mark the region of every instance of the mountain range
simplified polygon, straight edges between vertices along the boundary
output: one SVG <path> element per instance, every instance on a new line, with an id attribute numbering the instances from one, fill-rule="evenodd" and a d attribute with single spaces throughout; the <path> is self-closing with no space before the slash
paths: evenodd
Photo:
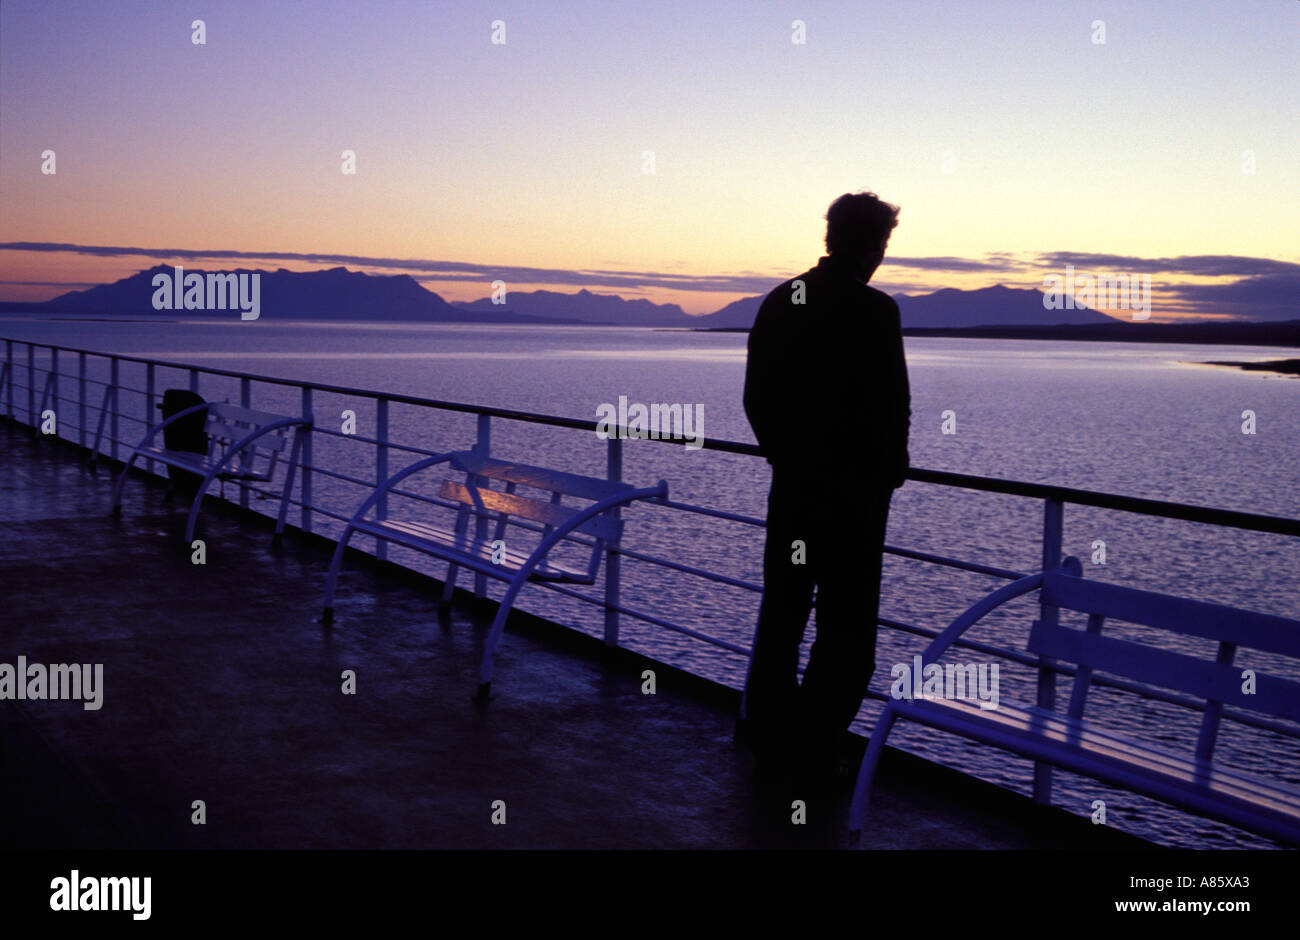
<path id="1" fill-rule="evenodd" d="M 666 328 L 735 329 L 751 326 L 763 296 L 741 298 L 707 315 L 688 316 L 680 306 L 581 290 L 574 294 L 543 290 L 506 292 L 504 304 L 487 299 L 449 303 L 408 275 L 372 275 L 340 267 L 311 272 L 237 270 L 234 274 L 260 274 L 260 308 L 264 318 L 430 322 L 617 325 Z M 975 290 L 945 289 L 922 295 L 896 294 L 904 328 L 952 328 L 1104 323 L 1117 321 L 1091 309 L 1045 310 L 1041 291 L 996 286 Z M 153 309 L 154 279 L 159 273 L 171 279 L 173 268 L 159 265 L 112 283 L 65 294 L 44 303 L 0 303 L 0 310 L 66 314 L 190 316 L 231 316 L 236 304 L 223 311 Z M 184 274 L 207 274 L 197 268 Z"/>
<path id="2" fill-rule="evenodd" d="M 460 322 L 471 318 L 407 275 L 379 276 L 337 268 L 313 272 L 235 270 L 221 273 L 260 274 L 260 309 L 267 318 L 340 320 L 373 320 L 427 322 Z M 42 304 L 6 304 L 1 308 L 32 310 L 55 313 L 180 316 L 230 316 L 236 305 L 225 311 L 191 310 L 154 310 L 152 302 L 155 292 L 154 279 L 159 273 L 170 279 L 174 273 L 171 266 L 156 266 L 110 284 L 64 294 Z M 490 321 L 501 323 L 538 323 L 538 318 L 504 311 Z M 199 269 L 185 269 L 185 275 L 208 273 Z"/>

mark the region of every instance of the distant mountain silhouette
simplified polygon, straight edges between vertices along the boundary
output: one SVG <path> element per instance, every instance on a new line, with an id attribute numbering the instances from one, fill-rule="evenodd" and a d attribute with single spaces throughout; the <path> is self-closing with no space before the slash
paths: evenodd
<path id="1" fill-rule="evenodd" d="M 970 291 L 949 288 L 918 296 L 893 295 L 900 308 L 902 327 L 907 328 L 953 328 L 995 326 L 1045 326 L 1066 324 L 1114 323 L 1118 319 L 1088 308 L 1048 310 L 1043 305 L 1044 294 L 1036 289 L 1016 289 L 998 285 Z"/>
<path id="2" fill-rule="evenodd" d="M 466 312 L 454 306 L 407 275 L 375 276 L 340 267 L 317 272 L 294 272 L 282 269 L 273 272 L 238 269 L 232 273 L 259 273 L 261 319 L 384 320 L 410 322 L 573 323 L 578 321 L 558 318 L 547 320 L 520 315 L 496 307 L 480 312 Z M 159 265 L 110 284 L 65 294 L 42 304 L 7 304 L 6 308 L 62 313 L 107 314 L 140 316 L 155 315 L 171 318 L 238 317 L 237 304 L 224 311 L 194 310 L 154 310 L 152 301 L 154 295 L 153 278 L 160 273 L 172 277 L 173 267 Z M 183 274 L 207 274 L 204 269 L 186 267 Z"/>
<path id="3" fill-rule="evenodd" d="M 736 328 L 751 328 L 764 296 L 754 296 L 740 299 L 729 304 L 710 314 L 695 318 L 691 326 L 707 329 Z"/>
<path id="4" fill-rule="evenodd" d="M 493 309 L 537 317 L 569 317 L 593 324 L 660 327 L 688 327 L 700 329 L 747 328 L 752 325 L 764 295 L 741 298 L 706 316 L 688 316 L 677 304 L 655 304 L 644 299 L 628 300 L 612 294 L 596 294 L 586 290 L 570 294 L 542 290 L 529 292 L 508 292 L 505 305 L 493 305 L 489 298 L 470 302 L 452 302 L 454 307 L 486 313 Z M 1090 309 L 1048 310 L 1043 307 L 1043 293 L 1034 289 L 1014 289 L 999 285 L 972 291 L 945 289 L 923 296 L 894 295 L 901 309 L 903 327 L 953 327 L 1111 323 L 1115 319 Z"/>
<path id="5" fill-rule="evenodd" d="M 470 302 L 452 302 L 453 307 L 485 314 L 497 311 L 506 311 L 534 318 L 551 318 L 566 317 L 590 324 L 663 327 L 668 326 L 688 327 L 700 325 L 700 318 L 687 315 L 678 304 L 657 304 L 644 299 L 626 299 L 617 295 L 594 293 L 583 288 L 576 295 L 545 290 L 529 291 L 507 291 L 504 304 L 494 304 L 489 297 Z"/>
<path id="6" fill-rule="evenodd" d="M 260 271 L 261 277 L 260 318 L 417 322 L 609 325 L 732 330 L 749 330 L 764 295 L 741 298 L 706 316 L 689 316 L 677 304 L 661 304 L 583 290 L 574 295 L 550 291 L 510 292 L 503 306 L 487 300 L 450 303 L 406 275 L 380 276 L 338 268 L 318 272 Z M 1041 292 L 1034 289 L 1013 289 L 1001 285 L 972 291 L 946 289 L 919 296 L 895 295 L 907 335 L 944 335 L 1009 339 L 1036 339 L 1300 346 L 1300 319 L 1283 322 L 1256 321 L 1153 323 L 1110 317 L 1088 309 L 1046 310 Z M 0 302 L 0 313 L 37 313 L 178 319 L 206 317 L 239 318 L 237 303 L 225 311 L 153 310 L 153 278 L 160 273 L 172 277 L 173 267 L 159 265 L 111 284 L 65 294 L 46 303 Z M 207 274 L 203 269 L 186 269 L 185 273 Z"/>
<path id="7" fill-rule="evenodd" d="M 680 306 L 581 290 L 574 294 L 543 290 L 507 292 L 505 304 L 494 304 L 489 297 L 470 302 L 448 302 L 407 275 L 370 275 L 340 267 L 317 272 L 261 271 L 261 318 L 541 324 L 545 323 L 717 329 L 746 329 L 751 326 L 764 295 L 741 298 L 706 316 L 688 316 Z M 956 328 L 1115 323 L 1116 319 L 1090 309 L 1050 310 L 1043 308 L 1043 294 L 1037 289 L 1014 289 L 999 285 L 971 291 L 944 289 L 926 295 L 893 295 L 900 306 L 903 328 Z M 65 294 L 43 304 L 2 303 L 0 311 L 166 316 L 172 318 L 233 315 L 233 311 L 153 310 L 153 277 L 160 272 L 171 277 L 172 267 L 159 265 L 111 284 Z M 185 273 L 206 274 L 205 270 L 185 268 Z"/>
<path id="8" fill-rule="evenodd" d="M 1061 324 L 1114 323 L 1116 319 L 1090 309 L 1050 310 L 1043 307 L 1043 293 L 1035 289 L 1016 289 L 998 286 L 974 290 L 943 289 L 929 294 L 913 296 L 902 294 L 892 295 L 899 305 L 903 328 L 959 328 L 989 326 L 1043 326 Z M 693 319 L 691 326 L 707 329 L 730 329 L 751 327 L 763 299 L 762 295 L 739 299 L 711 314 Z"/>

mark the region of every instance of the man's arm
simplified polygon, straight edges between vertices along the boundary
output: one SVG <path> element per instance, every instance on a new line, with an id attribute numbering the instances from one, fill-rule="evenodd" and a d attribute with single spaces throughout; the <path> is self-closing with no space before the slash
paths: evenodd
<path id="1" fill-rule="evenodd" d="M 777 448 L 777 437 L 780 433 L 781 417 L 778 413 L 779 404 L 777 399 L 778 379 L 776 372 L 780 345 L 775 335 L 776 331 L 770 295 L 761 306 L 749 335 L 743 401 L 745 413 L 758 442 L 760 452 L 770 459 Z"/>
<path id="2" fill-rule="evenodd" d="M 892 369 L 891 381 L 895 390 L 896 413 L 895 420 L 897 437 L 895 443 L 899 457 L 899 465 L 895 467 L 893 483 L 895 488 L 903 486 L 910 464 L 910 457 L 908 451 L 911 412 L 910 387 L 901 328 L 901 314 L 894 298 L 888 298 L 891 315 L 892 345 L 891 359 Z"/>

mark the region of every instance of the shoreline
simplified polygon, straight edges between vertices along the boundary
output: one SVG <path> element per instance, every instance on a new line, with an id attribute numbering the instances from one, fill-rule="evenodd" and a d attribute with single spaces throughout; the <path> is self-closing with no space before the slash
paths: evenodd
<path id="1" fill-rule="evenodd" d="M 1017 340 L 1158 343 L 1203 345 L 1288 347 L 1300 350 L 1300 320 L 1276 322 L 1157 324 L 1063 324 L 1047 326 L 911 327 L 902 328 L 903 336 Z M 694 332 L 717 332 L 748 333 L 750 328 L 729 327 L 725 328 L 697 328 Z"/>
<path id="2" fill-rule="evenodd" d="M 1224 368 L 1234 368 L 1247 371 L 1260 371 L 1289 377 L 1300 378 L 1300 359 L 1282 359 L 1278 360 L 1266 360 L 1249 362 L 1233 361 L 1206 361 L 1192 364 L 1212 366 Z"/>
<path id="3" fill-rule="evenodd" d="M 1102 324 L 1060 324 L 1048 326 L 906 327 L 902 328 L 903 336 L 978 339 L 1140 343 L 1229 346 L 1287 347 L 1300 352 L 1300 319 L 1278 322 L 1129 324 L 1121 322 Z M 424 320 L 374 317 L 352 320 L 324 317 L 276 317 L 263 320 L 297 325 L 344 326 L 352 325 L 429 326 L 560 327 L 584 329 L 597 333 L 606 329 L 644 329 L 655 332 L 710 333 L 749 333 L 750 327 L 631 326 L 557 319 L 526 322 L 459 320 Z M 0 322 L 91 323 L 175 323 L 186 322 L 174 317 L 154 317 L 126 314 L 67 313 L 56 316 L 35 311 L 0 311 Z M 1249 368 L 1258 371 L 1280 371 L 1257 364 L 1215 361 L 1209 364 Z M 1290 359 L 1278 360 L 1282 374 L 1295 375 Z M 204 323 L 223 323 L 223 317 L 194 317 Z"/>

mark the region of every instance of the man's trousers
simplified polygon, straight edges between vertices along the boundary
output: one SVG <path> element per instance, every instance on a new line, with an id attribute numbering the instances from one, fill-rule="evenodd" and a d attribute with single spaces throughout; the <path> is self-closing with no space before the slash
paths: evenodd
<path id="1" fill-rule="evenodd" d="M 775 466 L 768 504 L 767 538 L 764 556 L 764 587 L 744 703 L 746 724 L 757 748 L 811 749 L 823 756 L 856 717 L 874 669 L 883 545 L 892 490 L 884 485 L 849 490 L 827 476 L 812 477 L 798 471 Z M 815 597 L 816 632 L 802 684 L 797 679 L 799 652 Z"/>

